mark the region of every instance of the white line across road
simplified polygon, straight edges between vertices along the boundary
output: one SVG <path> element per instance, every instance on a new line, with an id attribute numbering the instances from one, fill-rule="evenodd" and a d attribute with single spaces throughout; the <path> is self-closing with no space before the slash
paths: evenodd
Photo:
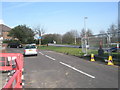
<path id="1" fill-rule="evenodd" d="M 93 76 L 80 70 L 76 69 L 76 68 L 69 65 L 65 63 L 61 62 L 60 61 L 61 64 L 66 66 L 72 69 L 85 75 L 92 78 L 95 78 L 95 76 Z"/>
<path id="2" fill-rule="evenodd" d="M 39 52 L 41 55 L 45 55 L 43 53 Z"/>
<path id="3" fill-rule="evenodd" d="M 50 59 L 55 60 L 57 60 L 47 55 L 44 55 Z"/>

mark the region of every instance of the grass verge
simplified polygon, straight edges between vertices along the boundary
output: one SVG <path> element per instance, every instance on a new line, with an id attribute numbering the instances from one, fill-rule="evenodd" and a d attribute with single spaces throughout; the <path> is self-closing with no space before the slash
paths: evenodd
<path id="1" fill-rule="evenodd" d="M 77 57 L 82 57 L 87 60 L 90 60 L 90 55 L 92 54 L 97 55 L 98 53 L 98 51 L 96 50 L 88 50 L 88 56 L 87 57 L 83 57 L 84 53 L 83 53 L 81 48 L 74 48 L 66 47 L 62 47 L 48 46 L 39 46 L 38 49 L 45 50 L 49 50 L 58 52 L 63 53 L 68 55 L 79 56 Z M 113 58 L 117 58 L 115 59 L 120 58 L 120 52 L 119 54 L 117 53 L 112 53 Z M 95 57 L 96 60 L 99 61 L 105 62 L 103 58 Z M 113 61 L 115 65 L 120 65 L 120 61 L 116 60 Z M 102 56 L 108 58 L 109 57 L 108 53 L 104 53 L 104 56 Z"/>
<path id="2" fill-rule="evenodd" d="M 62 53 L 70 55 L 79 56 L 83 56 L 85 54 L 81 52 L 83 51 L 79 48 L 74 48 L 66 47 L 62 47 L 48 46 L 39 46 L 38 48 L 42 50 L 50 50 Z"/>

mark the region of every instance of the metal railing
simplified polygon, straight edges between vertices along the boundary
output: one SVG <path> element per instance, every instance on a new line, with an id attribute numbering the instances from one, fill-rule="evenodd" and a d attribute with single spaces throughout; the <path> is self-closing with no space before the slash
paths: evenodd
<path id="1" fill-rule="evenodd" d="M 19 53 L 0 53 L 1 60 L 0 61 L 0 65 L 1 63 L 0 67 L 0 71 L 9 71 L 9 79 L 5 85 L 4 84 L 3 89 L 10 88 L 14 88 L 12 89 L 17 88 L 22 88 L 22 79 L 23 75 L 22 77 L 23 71 L 23 63 L 24 63 L 23 59 L 23 55 Z"/>
<path id="2" fill-rule="evenodd" d="M 112 57 L 113 55 L 113 60 L 118 61 L 120 61 L 119 59 L 120 57 L 120 47 L 119 49 L 120 43 L 120 32 L 116 32 L 114 33 L 109 33 L 94 35 L 92 35 L 86 38 L 84 36 L 81 40 L 82 44 L 82 51 L 87 54 L 93 54 L 91 53 L 98 54 L 98 51 L 101 47 L 104 51 L 104 56 L 101 57 L 107 57 L 111 55 Z"/>

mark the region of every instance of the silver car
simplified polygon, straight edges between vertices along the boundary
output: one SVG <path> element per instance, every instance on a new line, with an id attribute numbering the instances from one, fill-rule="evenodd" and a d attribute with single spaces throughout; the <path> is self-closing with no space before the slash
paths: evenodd
<path id="1" fill-rule="evenodd" d="M 38 55 L 38 51 L 36 46 L 34 45 L 26 45 L 24 49 L 24 56 L 29 55 L 36 55 L 37 56 Z"/>

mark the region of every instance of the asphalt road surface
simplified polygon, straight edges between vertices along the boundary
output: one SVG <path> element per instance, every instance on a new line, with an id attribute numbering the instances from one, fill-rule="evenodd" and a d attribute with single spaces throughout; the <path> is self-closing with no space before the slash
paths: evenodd
<path id="1" fill-rule="evenodd" d="M 61 53 L 59 53 L 52 51 L 45 51 L 39 50 L 39 52 L 38 56 L 30 56 L 24 57 L 24 61 L 25 61 L 24 65 L 25 73 L 25 88 L 118 88 L 118 67 L 116 66 L 109 66 L 95 62 L 91 62 L 74 56 L 65 55 Z M 22 49 L 10 48 L 6 50 L 9 52 L 7 53 L 22 53 Z"/>
<path id="2" fill-rule="evenodd" d="M 63 47 L 68 47 L 75 48 L 79 48 L 81 46 L 73 45 L 68 45 L 56 44 L 49 44 L 51 43 L 47 44 L 50 46 Z"/>

